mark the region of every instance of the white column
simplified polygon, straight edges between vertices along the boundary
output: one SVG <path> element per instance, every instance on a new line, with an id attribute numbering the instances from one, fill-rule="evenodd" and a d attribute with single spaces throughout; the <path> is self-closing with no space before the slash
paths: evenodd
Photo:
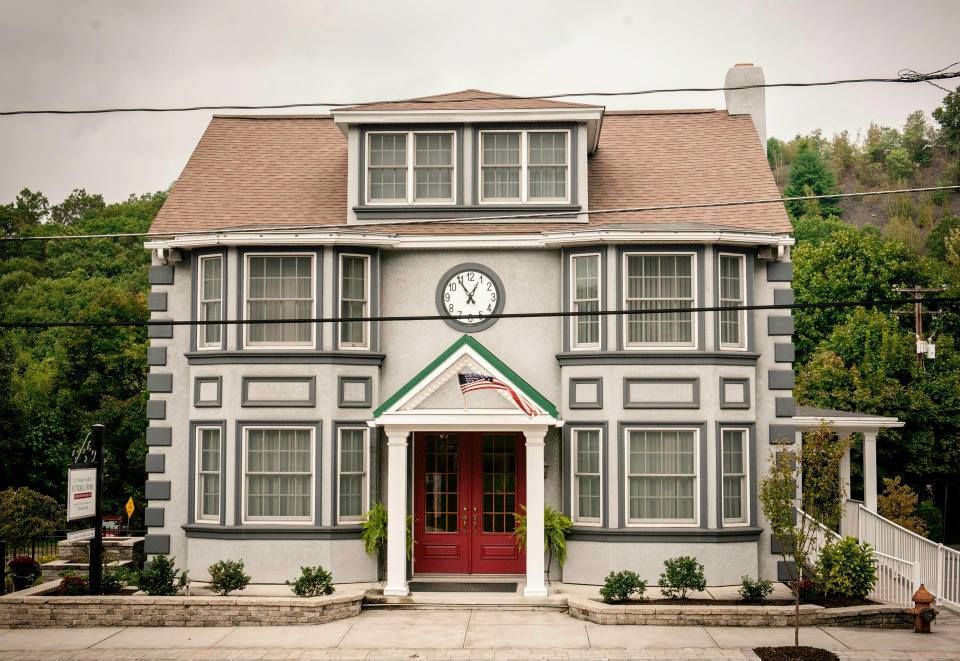
<path id="1" fill-rule="evenodd" d="M 846 515 L 848 510 L 845 503 L 851 496 L 851 455 L 849 445 L 840 460 L 839 471 L 839 476 L 842 493 L 842 500 L 843 504 L 841 509 L 840 532 L 842 536 L 857 536 L 857 531 L 849 529 L 851 523 Z M 849 436 L 839 437 L 840 442 L 848 440 Z"/>
<path id="2" fill-rule="evenodd" d="M 407 444 L 408 430 L 387 429 L 388 447 L 387 524 L 387 579 L 384 591 L 384 596 L 406 596 L 410 592 L 407 586 L 406 573 L 407 468 Z"/>
<path id="3" fill-rule="evenodd" d="M 544 447 L 545 429 L 525 430 L 526 448 L 526 504 L 527 526 L 526 555 L 526 584 L 524 595 L 530 597 L 539 597 L 548 596 L 544 580 L 544 558 L 545 554 L 544 537 Z"/>
<path id="4" fill-rule="evenodd" d="M 867 510 L 874 513 L 877 513 L 877 478 L 876 455 L 876 432 L 864 432 L 863 452 L 864 492 L 864 505 Z"/>

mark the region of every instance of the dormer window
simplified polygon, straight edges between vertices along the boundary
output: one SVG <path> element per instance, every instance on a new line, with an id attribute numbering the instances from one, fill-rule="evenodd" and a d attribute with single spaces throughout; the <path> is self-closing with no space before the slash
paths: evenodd
<path id="1" fill-rule="evenodd" d="M 480 195 L 482 203 L 561 203 L 570 201 L 570 130 L 515 130 L 509 131 L 483 130 L 479 132 L 480 138 Z"/>
<path id="2" fill-rule="evenodd" d="M 366 134 L 366 203 L 371 204 L 455 204 L 455 131 L 389 131 L 384 132 L 370 132 Z"/>

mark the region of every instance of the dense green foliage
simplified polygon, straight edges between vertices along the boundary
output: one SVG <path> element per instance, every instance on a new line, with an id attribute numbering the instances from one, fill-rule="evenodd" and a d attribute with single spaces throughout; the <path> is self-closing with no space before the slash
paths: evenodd
<path id="1" fill-rule="evenodd" d="M 686 599 L 688 592 L 697 591 L 704 591 L 706 587 L 706 581 L 704 573 L 704 566 L 691 556 L 682 556 L 664 560 L 664 570 L 658 580 L 658 584 L 664 596 L 671 598 Z"/>
<path id="2" fill-rule="evenodd" d="M 225 596 L 233 591 L 244 590 L 251 580 L 251 576 L 245 574 L 243 561 L 221 560 L 209 566 L 208 571 L 211 578 L 210 587 L 214 592 Z"/>
<path id="3" fill-rule="evenodd" d="M 566 561 L 567 553 L 566 538 L 571 532 L 573 527 L 572 520 L 566 515 L 546 505 L 544 511 L 544 529 L 545 545 L 548 556 L 546 571 L 550 571 L 553 559 L 557 560 L 558 564 L 562 567 Z M 522 550 L 526 547 L 527 527 L 526 508 L 521 506 L 522 513 L 517 514 L 514 534 L 514 538 L 518 548 Z"/>
<path id="4" fill-rule="evenodd" d="M 604 602 L 610 604 L 628 602 L 635 593 L 641 601 L 647 586 L 646 581 L 640 579 L 639 575 L 632 571 L 626 570 L 622 571 L 609 573 L 599 591 L 601 597 Z"/>
<path id="5" fill-rule="evenodd" d="M 187 572 L 178 570 L 175 565 L 175 558 L 165 555 L 157 555 L 147 564 L 138 576 L 138 587 L 151 596 L 171 596 L 176 595 L 178 591 L 187 585 L 188 579 Z"/>
<path id="6" fill-rule="evenodd" d="M 834 541 L 829 540 L 820 553 L 816 563 L 817 585 L 827 599 L 846 600 L 864 600 L 873 588 L 877 580 L 876 560 L 869 544 L 860 544 L 853 536 Z"/>
<path id="7" fill-rule="evenodd" d="M 751 577 L 744 575 L 741 580 L 741 586 L 738 592 L 741 600 L 747 603 L 755 604 L 763 602 L 773 591 L 773 585 L 771 580 L 763 579 L 753 580 Z"/>
<path id="8" fill-rule="evenodd" d="M 6 489 L 0 493 L 0 539 L 10 545 L 10 551 L 23 550 L 29 546 L 30 541 L 38 537 L 49 536 L 64 525 L 64 511 L 54 499 L 25 487 L 17 489 Z"/>
<path id="9" fill-rule="evenodd" d="M 332 573 L 319 566 L 314 567 L 306 566 L 301 567 L 301 572 L 299 576 L 293 583 L 287 582 L 292 588 L 293 592 L 300 597 L 313 597 L 333 594 L 335 590 L 332 578 Z"/>

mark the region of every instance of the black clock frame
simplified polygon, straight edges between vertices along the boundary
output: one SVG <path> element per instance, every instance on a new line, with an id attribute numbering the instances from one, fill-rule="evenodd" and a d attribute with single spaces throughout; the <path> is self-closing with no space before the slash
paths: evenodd
<path id="1" fill-rule="evenodd" d="M 466 333 L 473 333 L 485 330 L 497 322 L 498 317 L 494 316 L 473 324 L 466 324 L 461 322 L 455 317 L 450 316 L 444 305 L 443 294 L 447 284 L 452 277 L 458 273 L 465 271 L 476 271 L 481 273 L 493 283 L 497 293 L 497 301 L 492 314 L 497 315 L 502 313 L 505 303 L 505 289 L 502 281 L 492 269 L 482 264 L 466 262 L 456 265 L 446 271 L 441 278 L 436 289 L 435 301 L 437 308 L 445 323 L 455 330 Z"/>

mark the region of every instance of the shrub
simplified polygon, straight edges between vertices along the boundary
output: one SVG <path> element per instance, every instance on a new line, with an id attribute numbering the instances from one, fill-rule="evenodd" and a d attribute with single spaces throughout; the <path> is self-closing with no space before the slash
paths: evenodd
<path id="1" fill-rule="evenodd" d="M 799 582 L 791 581 L 787 584 L 793 592 L 799 596 L 799 600 L 803 603 L 807 603 L 819 600 L 823 596 L 818 586 L 812 579 L 804 577 Z"/>
<path id="2" fill-rule="evenodd" d="M 750 603 L 759 603 L 765 600 L 773 591 L 772 581 L 764 579 L 754 580 L 747 576 L 743 576 L 739 593 L 741 600 Z"/>
<path id="3" fill-rule="evenodd" d="M 226 560 L 220 561 L 208 567 L 208 571 L 211 577 L 210 586 L 212 590 L 222 595 L 226 596 L 232 591 L 245 589 L 252 578 L 244 573 L 244 564 L 242 560 L 236 561 Z"/>
<path id="4" fill-rule="evenodd" d="M 300 576 L 292 583 L 287 580 L 287 585 L 291 586 L 294 593 L 301 597 L 312 597 L 333 594 L 335 590 L 333 585 L 331 573 L 319 565 L 315 567 L 302 566 Z"/>
<path id="5" fill-rule="evenodd" d="M 31 540 L 51 535 L 62 526 L 64 514 L 62 509 L 53 498 L 27 488 L 23 487 L 16 489 L 11 488 L 0 492 L 0 538 L 7 542 L 9 548 L 24 548 Z"/>
<path id="6" fill-rule="evenodd" d="M 164 555 L 158 555 L 152 561 L 148 563 L 140 574 L 139 588 L 151 596 L 171 596 L 176 594 L 178 590 L 186 586 L 188 580 L 186 571 L 181 572 L 175 568 L 174 559 Z"/>
<path id="7" fill-rule="evenodd" d="M 825 597 L 843 600 L 865 599 L 874 586 L 877 579 L 876 564 L 872 549 L 868 543 L 860 544 L 854 537 L 846 537 L 841 540 L 828 542 L 821 552 L 816 564 L 819 586 Z"/>
<path id="8" fill-rule="evenodd" d="M 121 578 L 116 571 L 107 571 L 102 574 L 101 583 L 101 594 L 108 595 L 118 594 L 121 592 L 123 585 Z"/>
<path id="9" fill-rule="evenodd" d="M 64 573 L 60 584 L 57 588 L 55 593 L 60 596 L 83 596 L 89 594 L 89 585 L 88 580 L 84 577 L 69 573 Z"/>
<path id="10" fill-rule="evenodd" d="M 642 580 L 634 571 L 621 571 L 616 573 L 612 572 L 606 577 L 604 584 L 600 589 L 600 595 L 605 603 L 619 603 L 629 601 L 632 594 L 637 594 L 639 598 L 643 600 L 643 595 L 646 589 L 646 581 Z"/>
<path id="11" fill-rule="evenodd" d="M 704 574 L 704 567 L 695 558 L 688 556 L 681 556 L 664 561 L 665 571 L 659 576 L 658 585 L 666 597 L 673 598 L 686 599 L 688 591 L 703 591 L 706 587 L 706 582 Z"/>
<path id="12" fill-rule="evenodd" d="M 121 583 L 131 586 L 138 586 L 140 581 L 140 571 L 131 566 L 120 566 L 112 570 L 111 574 Z"/>
<path id="13" fill-rule="evenodd" d="M 40 574 L 40 566 L 31 556 L 25 555 L 20 555 L 14 557 L 7 563 L 12 575 L 19 577 L 34 578 Z"/>

